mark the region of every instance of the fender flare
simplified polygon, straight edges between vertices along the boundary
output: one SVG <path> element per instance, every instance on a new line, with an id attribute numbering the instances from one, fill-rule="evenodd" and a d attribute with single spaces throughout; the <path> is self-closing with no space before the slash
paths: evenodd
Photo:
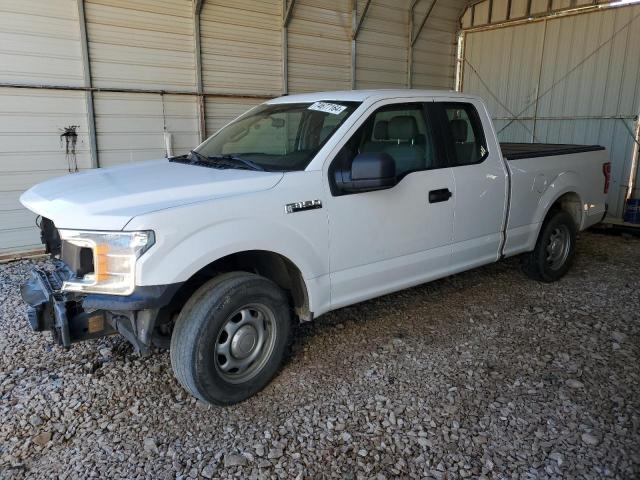
<path id="1" fill-rule="evenodd" d="M 579 177 L 576 172 L 568 171 L 557 176 L 549 185 L 539 200 L 537 209 L 534 215 L 534 223 L 539 225 L 536 232 L 535 241 L 537 241 L 544 222 L 552 208 L 561 197 L 567 194 L 576 194 L 580 203 L 579 214 L 579 220 L 576 225 L 580 229 L 584 219 L 582 208 L 582 203 L 583 195 L 579 186 Z"/>

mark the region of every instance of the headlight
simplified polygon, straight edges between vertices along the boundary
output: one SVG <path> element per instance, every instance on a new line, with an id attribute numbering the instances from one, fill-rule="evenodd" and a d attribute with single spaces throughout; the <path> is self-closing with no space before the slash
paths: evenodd
<path id="1" fill-rule="evenodd" d="M 132 293 L 135 287 L 135 263 L 140 256 L 153 245 L 155 240 L 153 231 L 129 232 L 96 232 L 60 229 L 59 233 L 63 244 L 63 254 L 65 242 L 81 249 L 91 249 L 93 261 L 93 271 L 85 273 L 80 277 L 73 278 L 63 283 L 62 290 L 75 292 L 98 293 L 117 295 L 128 295 Z"/>

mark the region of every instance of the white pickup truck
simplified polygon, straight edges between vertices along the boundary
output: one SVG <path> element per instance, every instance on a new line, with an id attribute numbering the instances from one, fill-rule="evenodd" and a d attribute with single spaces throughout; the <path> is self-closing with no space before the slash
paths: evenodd
<path id="1" fill-rule="evenodd" d="M 56 266 L 55 270 L 35 269 L 22 291 L 33 330 L 52 331 L 54 340 L 62 345 L 120 332 L 142 354 L 150 353 L 153 346 L 169 348 L 174 374 L 187 391 L 205 402 L 224 405 L 244 400 L 264 387 L 276 373 L 285 357 L 293 326 L 339 308 L 523 253 L 523 271 L 534 279 L 548 282 L 560 279 L 569 269 L 575 250 L 576 233 L 602 220 L 611 169 L 605 150 L 599 146 L 528 144 L 499 144 L 487 110 L 480 98 L 446 91 L 384 90 L 329 92 L 286 96 L 258 105 L 223 128 L 187 155 L 65 176 L 39 184 L 21 195 L 21 203 L 40 216 L 42 239 Z"/>

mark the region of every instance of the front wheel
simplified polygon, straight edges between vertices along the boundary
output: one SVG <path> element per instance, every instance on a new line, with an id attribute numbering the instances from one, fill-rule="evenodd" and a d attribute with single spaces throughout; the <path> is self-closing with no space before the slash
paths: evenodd
<path id="1" fill-rule="evenodd" d="M 572 264 L 575 254 L 575 248 L 577 233 L 577 227 L 571 215 L 563 211 L 556 211 L 547 218 L 543 225 L 534 250 L 523 257 L 523 271 L 531 278 L 545 282 L 554 282 L 565 276 Z"/>
<path id="2" fill-rule="evenodd" d="M 243 272 L 236 272 L 221 275 L 208 282 L 195 292 L 181 311 L 172 334 L 170 353 L 172 366 L 176 377 L 187 391 L 204 402 L 220 405 L 229 405 L 246 399 L 262 389 L 277 372 L 283 360 L 289 343 L 291 319 L 288 301 L 283 290 L 266 278 Z"/>

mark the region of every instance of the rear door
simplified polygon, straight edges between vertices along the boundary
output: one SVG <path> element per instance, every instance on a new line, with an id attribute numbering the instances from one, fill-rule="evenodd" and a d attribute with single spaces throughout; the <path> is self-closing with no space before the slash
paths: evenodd
<path id="1" fill-rule="evenodd" d="M 484 107 L 479 101 L 472 99 L 466 100 L 452 99 L 437 99 L 435 106 L 439 113 L 440 124 L 456 188 L 454 220 L 453 225 L 452 271 L 461 271 L 498 260 L 500 248 L 502 242 L 508 195 L 508 179 L 500 149 L 496 141 L 490 120 L 484 113 Z"/>
<path id="2" fill-rule="evenodd" d="M 329 219 L 332 307 L 336 308 L 397 290 L 445 275 L 450 266 L 452 234 L 454 182 L 451 169 L 447 165 L 445 154 L 437 142 L 433 119 L 427 111 L 426 102 L 388 100 L 376 104 L 357 122 L 339 145 L 326 170 L 329 194 L 326 201 Z M 349 168 L 356 155 L 365 152 L 384 152 L 394 157 L 398 182 L 394 187 L 384 190 L 355 193 L 336 192 L 332 179 L 336 169 Z"/>

